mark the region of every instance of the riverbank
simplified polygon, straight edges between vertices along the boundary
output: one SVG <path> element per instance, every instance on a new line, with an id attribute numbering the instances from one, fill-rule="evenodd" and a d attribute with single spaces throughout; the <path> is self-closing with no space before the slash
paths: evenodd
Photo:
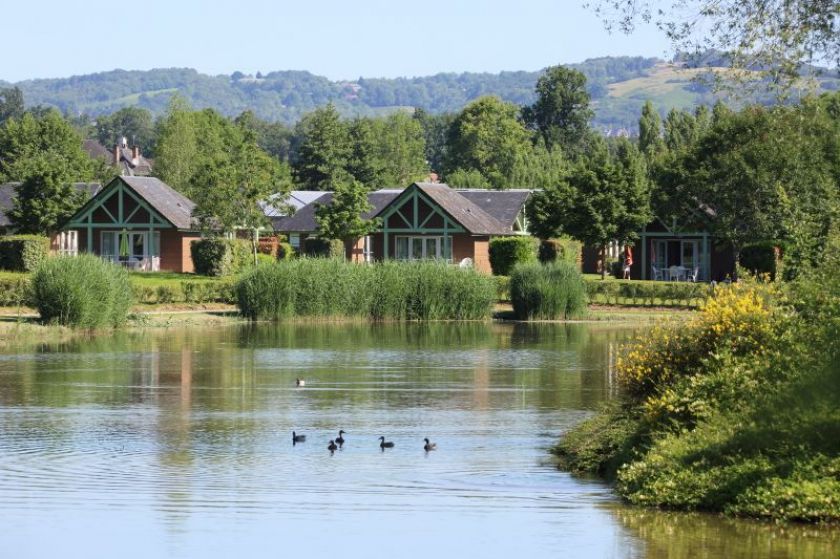
<path id="1" fill-rule="evenodd" d="M 840 333 L 840 292 L 838 280 L 826 276 L 784 289 L 739 285 L 720 293 L 685 324 L 658 326 L 619 352 L 614 373 L 622 392 L 621 399 L 610 403 L 600 414 L 567 431 L 554 450 L 562 468 L 578 474 L 595 475 L 614 482 L 615 491 L 630 504 L 669 509 L 716 512 L 734 516 L 821 523 L 840 523 L 840 370 L 840 350 L 836 342 Z"/>

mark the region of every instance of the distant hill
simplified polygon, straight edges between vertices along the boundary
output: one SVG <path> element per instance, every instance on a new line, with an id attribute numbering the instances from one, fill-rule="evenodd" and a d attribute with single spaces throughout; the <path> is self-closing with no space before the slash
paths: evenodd
<path id="1" fill-rule="evenodd" d="M 179 92 L 196 108 L 213 107 L 229 117 L 251 108 L 261 118 L 292 124 L 308 112 L 331 101 L 347 116 L 376 115 L 419 107 L 434 113 L 457 111 L 470 101 L 482 95 L 493 94 L 518 104 L 532 103 L 534 84 L 542 72 L 444 73 L 426 77 L 387 79 L 360 78 L 354 81 L 335 81 L 303 71 L 280 71 L 253 76 L 236 72 L 231 75 L 210 76 L 191 69 L 174 68 L 143 71 L 117 70 L 67 78 L 29 80 L 0 86 L 16 85 L 22 89 L 28 105 L 50 105 L 73 114 L 102 115 L 133 104 L 158 114 L 162 113 L 172 93 Z M 595 125 L 605 131 L 634 130 L 643 103 L 650 98 L 664 115 L 671 107 L 686 108 L 712 103 L 717 99 L 708 89 L 693 81 L 693 77 L 708 69 L 685 69 L 656 58 L 628 57 L 604 57 L 568 65 L 580 70 L 587 76 L 596 112 Z M 840 82 L 836 77 L 824 77 L 814 81 L 817 91 L 838 90 Z"/>

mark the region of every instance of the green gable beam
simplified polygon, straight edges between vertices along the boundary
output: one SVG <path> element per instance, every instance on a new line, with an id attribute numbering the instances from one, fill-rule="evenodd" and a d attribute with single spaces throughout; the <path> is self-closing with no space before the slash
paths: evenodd
<path id="1" fill-rule="evenodd" d="M 147 203 L 143 198 L 138 195 L 123 182 L 119 179 L 115 179 L 101 192 L 87 203 L 64 225 L 62 229 L 75 228 L 137 228 L 139 224 L 129 221 L 141 207 L 150 214 L 150 221 L 149 225 L 157 229 L 174 227 Z M 115 195 L 118 196 L 118 217 L 114 217 L 104 204 Z M 92 216 L 100 207 L 111 219 L 111 223 L 95 223 Z M 124 214 L 124 201 L 126 195 L 136 202 L 137 208 L 126 218 Z"/>
<path id="2" fill-rule="evenodd" d="M 411 186 L 387 209 L 382 214 L 383 221 L 387 224 L 388 219 L 396 213 L 405 223 L 407 228 L 395 228 L 386 226 L 385 233 L 417 233 L 421 234 L 434 233 L 465 233 L 465 229 L 438 205 L 415 186 Z M 419 204 L 421 200 L 432 209 L 431 214 L 421 221 L 419 217 Z M 435 216 L 440 216 L 444 224 L 443 228 L 428 228 L 427 223 Z M 406 208 L 410 208 L 413 220 L 407 219 L 403 213 Z"/>

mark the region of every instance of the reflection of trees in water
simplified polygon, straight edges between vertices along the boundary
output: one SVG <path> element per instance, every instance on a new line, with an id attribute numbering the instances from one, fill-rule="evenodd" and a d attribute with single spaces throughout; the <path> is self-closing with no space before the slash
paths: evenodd
<path id="1" fill-rule="evenodd" d="M 748 520 L 726 518 L 712 514 L 666 512 L 611 505 L 610 509 L 618 522 L 632 535 L 640 539 L 644 550 L 643 556 L 647 559 L 752 559 L 758 557 L 776 559 L 834 559 L 840 555 L 840 529 L 792 524 L 784 525 Z"/>

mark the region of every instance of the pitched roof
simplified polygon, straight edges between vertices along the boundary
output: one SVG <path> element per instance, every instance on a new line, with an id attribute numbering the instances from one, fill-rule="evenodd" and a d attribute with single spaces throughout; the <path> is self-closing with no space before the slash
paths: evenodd
<path id="1" fill-rule="evenodd" d="M 417 187 L 472 234 L 481 235 L 502 235 L 512 233 L 515 220 L 531 192 L 524 190 L 499 191 L 455 190 L 445 184 L 437 183 L 414 183 Z M 272 222 L 276 231 L 309 233 L 316 231 L 315 210 L 318 204 L 329 204 L 332 200 L 332 192 L 320 192 L 306 205 L 298 209 L 294 216 L 282 217 L 272 217 Z M 362 216 L 367 219 L 378 216 L 406 189 L 383 189 L 368 194 L 368 199 L 373 208 Z"/>
<path id="2" fill-rule="evenodd" d="M 12 225 L 11 221 L 7 214 L 14 206 L 14 202 L 17 196 L 16 187 L 20 185 L 20 182 L 11 182 L 9 183 L 0 184 L 0 227 L 8 227 Z M 101 184 L 97 183 L 86 183 L 80 182 L 72 184 L 76 189 L 87 193 L 89 198 L 93 196 L 101 189 Z"/>
<path id="3" fill-rule="evenodd" d="M 495 218 L 504 225 L 512 228 L 518 216 L 531 194 L 530 190 L 517 189 L 513 190 L 497 191 L 470 189 L 472 190 L 456 190 L 459 194 L 474 203 L 487 213 Z"/>
<path id="4" fill-rule="evenodd" d="M 445 184 L 439 183 L 415 183 L 414 185 L 429 197 L 453 218 L 458 222 L 470 233 L 480 235 L 503 235 L 512 232 L 512 228 L 504 224 L 489 214 L 473 202 Z"/>
<path id="5" fill-rule="evenodd" d="M 191 230 L 197 226 L 191 215 L 196 205 L 194 202 L 175 190 L 159 179 L 152 177 L 121 176 L 114 180 L 121 180 L 136 192 L 158 213 L 179 229 Z"/>
<path id="6" fill-rule="evenodd" d="M 271 219 L 275 231 L 286 232 L 313 232 L 317 230 L 317 223 L 315 219 L 315 211 L 318 205 L 329 205 L 332 201 L 333 193 L 324 191 L 318 196 L 314 196 L 311 202 L 297 210 L 293 216 L 275 218 Z M 368 194 L 368 201 L 373 206 L 371 210 L 362 214 L 362 218 L 369 219 L 377 215 L 403 191 L 400 190 L 379 190 Z"/>

